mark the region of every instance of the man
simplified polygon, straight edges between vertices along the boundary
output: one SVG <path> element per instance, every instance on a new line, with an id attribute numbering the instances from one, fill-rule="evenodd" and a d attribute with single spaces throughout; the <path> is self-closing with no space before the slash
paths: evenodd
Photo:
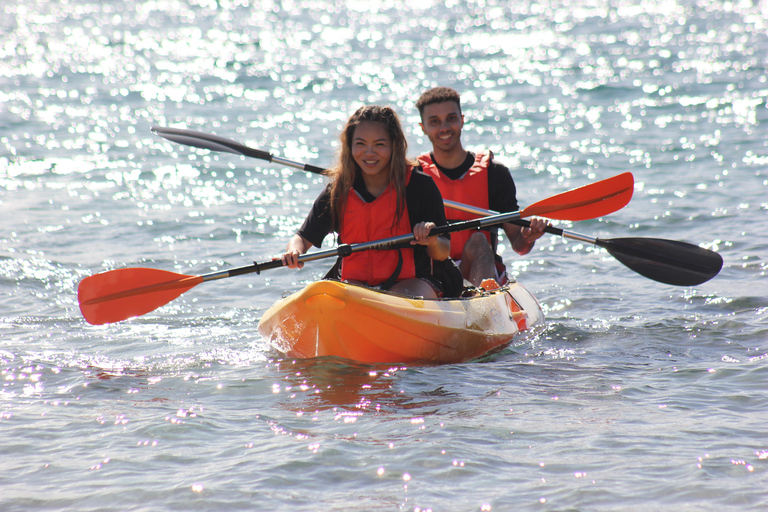
<path id="1" fill-rule="evenodd" d="M 437 184 L 443 198 L 477 207 L 503 212 L 517 211 L 516 188 L 508 169 L 503 165 L 493 161 L 492 154 L 486 150 L 475 155 L 464 149 L 461 140 L 461 131 L 464 124 L 459 95 L 455 90 L 445 87 L 437 87 L 427 91 L 415 102 L 421 117 L 420 127 L 433 145 L 432 152 L 418 157 L 423 171 L 432 177 Z M 464 278 L 476 286 L 487 288 L 497 286 L 497 282 L 503 284 L 504 266 L 496 251 L 498 240 L 497 227 L 486 230 L 469 230 L 451 234 L 451 256 L 458 264 Z M 512 247 L 520 256 L 529 253 L 548 225 L 547 221 L 535 218 L 531 220 L 531 228 L 526 228 L 508 223 L 501 225 Z M 446 216 L 449 221 L 467 220 L 478 216 L 446 207 Z"/>

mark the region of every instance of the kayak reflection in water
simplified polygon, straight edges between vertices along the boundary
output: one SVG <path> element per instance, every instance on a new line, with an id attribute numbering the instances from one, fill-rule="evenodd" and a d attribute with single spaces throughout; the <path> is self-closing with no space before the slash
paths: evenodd
<path id="1" fill-rule="evenodd" d="M 408 248 L 360 251 L 341 259 L 336 277 L 346 281 L 355 282 L 407 295 L 434 298 L 443 296 L 443 285 L 432 273 L 432 260 L 439 262 L 449 258 L 450 240 L 449 235 L 427 236 L 431 229 L 447 224 L 441 195 L 431 177 L 413 170 L 414 164 L 406 158 L 407 144 L 398 116 L 392 108 L 379 106 L 362 106 L 351 116 L 341 134 L 341 147 L 337 165 L 328 171 L 331 182 L 318 197 L 300 229 L 290 240 L 282 257 L 283 264 L 293 269 L 304 266 L 297 258 L 313 245 L 320 248 L 326 235 L 332 232 L 338 233 L 338 244 L 362 243 L 413 233 L 415 239 Z"/>

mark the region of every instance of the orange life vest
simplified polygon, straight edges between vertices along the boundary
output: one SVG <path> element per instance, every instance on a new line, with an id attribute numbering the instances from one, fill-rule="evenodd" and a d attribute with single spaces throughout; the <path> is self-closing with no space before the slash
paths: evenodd
<path id="1" fill-rule="evenodd" d="M 446 176 L 438 170 L 429 153 L 419 156 L 418 160 L 424 172 L 433 178 L 439 189 L 443 198 L 485 209 L 489 208 L 488 189 L 488 176 L 487 171 L 492 159 L 492 155 L 490 151 L 477 152 L 473 166 L 462 176 L 458 179 L 454 180 Z M 472 229 L 451 233 L 451 258 L 458 260 L 462 257 L 464 246 L 475 231 Z M 446 207 L 446 218 L 451 222 L 474 219 L 479 217 L 475 214 L 461 211 Z M 488 241 L 492 244 L 490 231 L 482 230 Z"/>
<path id="2" fill-rule="evenodd" d="M 349 189 L 341 223 L 340 240 L 346 244 L 362 243 L 412 233 L 407 206 L 403 200 L 403 212 L 397 224 L 393 226 L 393 221 L 396 217 L 397 201 L 396 192 L 391 182 L 382 194 L 370 203 L 363 200 L 353 188 Z M 398 265 L 401 253 L 404 261 L 396 281 L 415 277 L 415 263 L 413 249 L 406 248 L 398 250 L 367 250 L 354 253 L 342 259 L 341 270 L 341 280 L 357 280 L 373 286 L 383 283 L 392 276 Z M 412 171 L 409 169 L 406 177 L 405 184 L 409 183 Z"/>

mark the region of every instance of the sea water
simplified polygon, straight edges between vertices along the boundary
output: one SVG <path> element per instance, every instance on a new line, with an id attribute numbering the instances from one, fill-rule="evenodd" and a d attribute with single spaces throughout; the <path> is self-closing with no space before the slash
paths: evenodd
<path id="1" fill-rule="evenodd" d="M 487 511 L 532 510 L 767 510 L 768 504 L 768 3 L 762 1 L 426 1 L 210 0 L 74 1 L 0 1 L 0 511 L 319 510 Z M 282 296 L 322 276 L 331 261 L 312 262 L 299 272 L 282 269 L 201 284 L 155 312 L 107 327 L 87 325 L 78 309 L 76 287 L 85 276 L 118 268 L 143 266 L 194 275 L 245 265 L 279 255 L 325 183 L 321 177 L 267 162 L 180 146 L 150 133 L 153 125 L 194 129 L 224 136 L 276 155 L 322 167 L 334 163 L 341 126 L 362 103 L 391 104 L 400 114 L 413 156 L 430 149 L 413 103 L 426 87 L 452 86 L 462 93 L 465 147 L 489 150 L 512 170 L 521 206 L 630 170 L 635 177 L 634 197 L 627 207 L 602 219 L 556 225 L 594 237 L 653 237 L 690 242 L 721 253 L 725 263 L 720 275 L 697 287 L 671 287 L 644 278 L 590 245 L 547 235 L 523 258 L 502 244 L 510 273 L 539 297 L 547 323 L 515 339 L 509 347 L 479 361 L 444 366 L 363 365 L 341 360 L 282 359 L 255 329 L 262 312 Z"/>

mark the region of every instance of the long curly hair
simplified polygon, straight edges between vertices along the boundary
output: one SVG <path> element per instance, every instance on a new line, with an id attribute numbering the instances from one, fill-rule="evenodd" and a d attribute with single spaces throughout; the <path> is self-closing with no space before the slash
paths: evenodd
<path id="1" fill-rule="evenodd" d="M 397 224 L 401 218 L 405 207 L 405 193 L 407 172 L 413 164 L 407 158 L 407 142 L 398 117 L 396 113 L 391 107 L 385 106 L 368 105 L 361 107 L 350 117 L 340 135 L 341 144 L 337 165 L 326 172 L 331 180 L 330 197 L 332 220 L 336 229 L 340 229 L 347 196 L 358 172 L 362 172 L 352 155 L 352 147 L 354 135 L 357 126 L 364 122 L 377 122 L 383 125 L 392 142 L 392 152 L 390 162 L 390 180 L 396 192 L 396 216 L 393 220 L 393 227 Z"/>

